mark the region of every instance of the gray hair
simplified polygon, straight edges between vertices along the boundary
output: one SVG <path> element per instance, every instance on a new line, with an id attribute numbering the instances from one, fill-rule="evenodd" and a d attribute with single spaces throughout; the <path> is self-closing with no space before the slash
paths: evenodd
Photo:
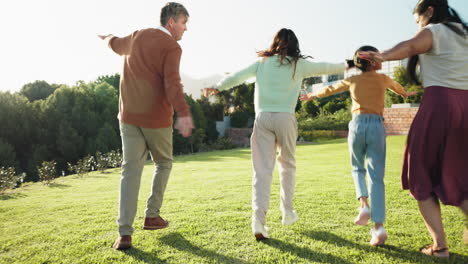
<path id="1" fill-rule="evenodd" d="M 169 2 L 162 8 L 160 18 L 160 22 L 162 26 L 166 26 L 166 25 L 168 21 L 171 17 L 176 21 L 180 15 L 185 15 L 183 16 L 189 17 L 189 14 L 185 7 L 182 4 L 174 2 Z"/>

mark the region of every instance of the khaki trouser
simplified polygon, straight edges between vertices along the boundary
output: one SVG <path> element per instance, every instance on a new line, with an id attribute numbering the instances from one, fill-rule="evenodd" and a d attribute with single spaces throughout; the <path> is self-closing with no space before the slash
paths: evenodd
<path id="1" fill-rule="evenodd" d="M 297 133 L 297 122 L 294 114 L 290 113 L 272 112 L 260 112 L 256 117 L 252 134 L 251 139 L 252 159 L 254 172 L 252 186 L 252 196 L 253 218 L 257 220 L 264 225 L 266 224 L 266 215 L 269 205 L 272 176 L 276 156 L 277 156 L 280 179 L 280 205 L 282 211 L 289 211 L 293 210 L 293 199 L 295 184 L 295 175 L 296 169 L 295 156 Z"/>
<path id="2" fill-rule="evenodd" d="M 147 202 L 147 206 L 145 212 L 145 217 L 155 217 L 159 215 L 160 209 L 163 201 L 163 197 L 172 166 L 172 127 L 166 128 L 153 129 L 143 128 L 123 123 L 120 123 L 120 130 L 122 141 L 123 154 L 121 182 L 119 204 L 119 214 L 117 222 L 119 227 L 119 233 L 121 236 L 126 235 L 131 235 L 134 230 L 132 226 L 136 214 L 141 177 L 145 161 L 149 152 L 156 167 L 152 184 L 152 190 Z"/>

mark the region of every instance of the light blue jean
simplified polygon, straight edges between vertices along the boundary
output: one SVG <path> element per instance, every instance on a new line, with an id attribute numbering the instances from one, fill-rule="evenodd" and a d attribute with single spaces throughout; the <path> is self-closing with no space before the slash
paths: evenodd
<path id="1" fill-rule="evenodd" d="M 386 153 L 386 135 L 382 116 L 373 114 L 354 114 L 352 119 L 349 124 L 348 144 L 351 158 L 352 174 L 355 186 L 357 198 L 364 197 L 369 197 L 366 181 L 366 175 L 365 160 L 367 164 L 367 172 L 369 176 L 370 194 L 370 200 L 371 220 L 375 223 L 383 223 L 385 220 L 385 195 L 384 176 Z"/>

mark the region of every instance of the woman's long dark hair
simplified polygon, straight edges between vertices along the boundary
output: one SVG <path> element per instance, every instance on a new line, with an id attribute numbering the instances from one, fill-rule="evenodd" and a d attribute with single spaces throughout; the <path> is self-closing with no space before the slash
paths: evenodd
<path id="1" fill-rule="evenodd" d="M 299 58 L 313 58 L 311 57 L 302 55 L 299 47 L 299 43 L 297 38 L 294 32 L 290 29 L 282 28 L 277 32 L 271 45 L 267 50 L 257 52 L 259 57 L 270 57 L 275 55 L 279 55 L 279 61 L 281 65 L 286 64 L 290 64 L 294 63 L 294 68 L 293 79 L 296 71 L 297 62 Z M 283 63 L 285 59 L 288 63 Z M 288 56 L 292 58 L 291 60 Z"/>
<path id="2" fill-rule="evenodd" d="M 429 19 L 429 24 L 435 24 L 442 23 L 453 31 L 458 35 L 466 38 L 468 30 L 468 26 L 462 21 L 458 14 L 454 9 L 449 6 L 447 0 L 420 0 L 414 9 L 413 13 L 419 15 L 424 14 L 431 5 L 434 9 L 433 16 Z M 409 59 L 407 69 L 409 79 L 413 82 L 417 84 L 421 84 L 416 74 L 416 67 L 418 63 L 419 59 L 418 55 L 414 55 Z M 464 30 L 463 30 L 448 22 L 454 22 L 459 23 L 463 26 Z"/>

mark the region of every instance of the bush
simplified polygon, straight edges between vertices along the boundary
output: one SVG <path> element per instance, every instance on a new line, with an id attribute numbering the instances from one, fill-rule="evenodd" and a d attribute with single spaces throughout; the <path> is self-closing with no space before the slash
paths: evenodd
<path id="1" fill-rule="evenodd" d="M 341 109 L 333 114 L 329 114 L 323 113 L 314 118 L 310 118 L 299 120 L 298 125 L 299 129 L 304 131 L 317 130 L 348 130 L 348 124 L 352 117 L 351 113 L 345 109 Z"/>
<path id="2" fill-rule="evenodd" d="M 100 172 L 104 172 L 104 170 L 108 168 L 110 164 L 109 159 L 106 155 L 101 154 L 101 152 L 97 151 L 95 155 L 96 167 L 96 169 L 100 171 Z"/>
<path id="3" fill-rule="evenodd" d="M 206 129 L 201 128 L 197 128 L 192 131 L 192 135 L 189 138 L 189 140 L 191 148 L 191 153 L 199 152 L 198 151 L 200 146 L 203 142 L 206 137 L 205 130 Z"/>
<path id="4" fill-rule="evenodd" d="M 345 109 L 347 106 L 347 101 L 345 100 L 342 101 L 334 100 L 326 103 L 322 108 L 324 112 L 330 113 L 332 114 L 342 109 Z"/>
<path id="5" fill-rule="evenodd" d="M 221 138 L 220 138 L 217 140 L 212 144 L 211 143 L 211 148 L 214 150 L 221 150 L 232 149 L 237 147 L 229 138 L 225 137 Z"/>
<path id="6" fill-rule="evenodd" d="M 56 167 L 57 163 L 56 161 L 52 161 L 48 162 L 47 161 L 43 161 L 41 167 L 37 167 L 38 172 L 39 180 L 43 182 L 44 184 L 49 185 L 51 181 L 55 178 L 56 178 L 57 174 Z"/>
<path id="7" fill-rule="evenodd" d="M 94 162 L 95 164 L 94 157 L 89 155 L 84 158 L 79 160 L 78 160 L 76 165 L 72 165 L 71 163 L 68 163 L 68 169 L 73 172 L 74 172 L 80 177 L 84 177 L 87 173 L 93 169 L 94 169 Z"/>
<path id="8" fill-rule="evenodd" d="M 0 193 L 2 193 L 7 189 L 9 189 L 17 187 L 18 183 L 20 184 L 22 183 L 25 176 L 25 174 L 23 174 L 19 176 L 15 175 L 15 169 L 12 167 L 4 168 L 6 167 L 0 167 Z"/>
<path id="9" fill-rule="evenodd" d="M 314 141 L 332 139 L 339 138 L 335 132 L 336 131 L 328 130 L 315 130 L 309 131 L 299 130 L 298 136 L 300 141 L 310 141 L 308 142 Z"/>
<path id="10" fill-rule="evenodd" d="M 201 152 L 205 152 L 219 150 L 223 150 L 236 148 L 237 146 L 234 144 L 232 142 L 229 138 L 225 137 L 217 139 L 217 140 L 211 144 L 201 144 L 199 150 Z"/>
<path id="11" fill-rule="evenodd" d="M 231 127 L 238 128 L 243 128 L 247 127 L 248 122 L 251 115 L 247 112 L 241 111 L 236 111 L 230 115 L 231 117 L 230 121 Z"/>
<path id="12" fill-rule="evenodd" d="M 205 130 L 206 137 L 205 140 L 207 142 L 213 142 L 218 138 L 219 134 L 219 133 L 216 128 L 216 122 L 212 120 L 208 120 L 207 122 L 207 126 Z"/>
<path id="13" fill-rule="evenodd" d="M 320 112 L 319 103 L 318 104 L 318 99 L 314 99 L 314 100 L 307 102 L 301 102 L 299 105 L 301 106 L 298 112 L 299 112 L 300 116 L 304 118 L 309 117 L 313 117 L 317 116 Z"/>
<path id="14" fill-rule="evenodd" d="M 109 164 L 109 166 L 112 168 L 116 168 L 121 166 L 122 160 L 122 155 L 120 151 L 119 151 L 114 150 L 106 154 Z"/>

